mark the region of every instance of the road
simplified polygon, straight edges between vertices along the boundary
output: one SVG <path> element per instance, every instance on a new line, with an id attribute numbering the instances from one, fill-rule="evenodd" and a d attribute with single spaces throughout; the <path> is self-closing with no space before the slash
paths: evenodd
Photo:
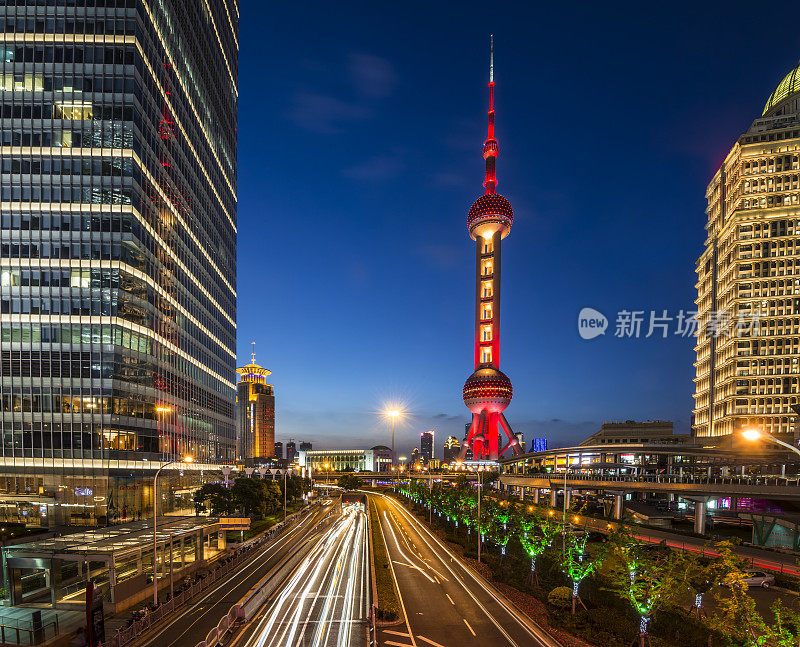
<path id="1" fill-rule="evenodd" d="M 365 623 L 369 604 L 369 568 L 367 546 L 366 516 L 362 505 L 343 505 L 342 516 L 331 525 L 271 599 L 263 611 L 245 628 L 244 633 L 236 642 L 236 647 L 340 647 L 361 646 L 364 642 Z"/>
<path id="2" fill-rule="evenodd" d="M 317 525 L 331 511 L 331 506 L 320 506 L 317 510 L 309 513 L 298 523 L 266 544 L 264 548 L 257 550 L 251 559 L 232 575 L 191 601 L 164 624 L 135 642 L 135 647 L 146 647 L 153 645 L 160 647 L 190 647 L 204 640 L 209 630 L 217 625 L 221 617 L 227 613 L 232 605 L 236 604 L 254 585 L 310 534 L 314 533 Z"/>
<path id="3" fill-rule="evenodd" d="M 497 593 L 458 561 L 457 557 L 400 504 L 390 497 L 370 494 L 370 501 L 376 505 L 389 555 L 398 584 L 406 620 L 405 625 L 378 630 L 381 645 L 395 647 L 467 647 L 471 646 L 552 647 L 560 645 L 509 603 L 504 603 Z"/>

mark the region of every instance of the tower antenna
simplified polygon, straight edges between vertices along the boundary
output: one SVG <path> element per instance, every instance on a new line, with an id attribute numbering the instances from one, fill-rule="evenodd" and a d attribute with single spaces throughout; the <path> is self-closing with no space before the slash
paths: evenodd
<path id="1" fill-rule="evenodd" d="M 489 82 L 492 83 L 494 82 L 493 75 L 494 75 L 493 70 L 493 34 L 490 34 L 490 75 Z"/>
<path id="2" fill-rule="evenodd" d="M 256 362 L 255 345 L 255 341 L 253 341 L 252 344 L 252 363 L 255 364 Z"/>

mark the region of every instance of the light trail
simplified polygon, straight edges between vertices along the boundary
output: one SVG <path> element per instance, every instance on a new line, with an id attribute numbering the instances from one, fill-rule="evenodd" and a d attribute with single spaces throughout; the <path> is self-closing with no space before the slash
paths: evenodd
<path id="1" fill-rule="evenodd" d="M 365 599 L 367 574 L 366 517 L 361 507 L 347 506 L 340 517 L 317 541 L 306 556 L 283 585 L 278 595 L 270 602 L 242 647 L 348 647 L 357 642 L 369 602 Z"/>

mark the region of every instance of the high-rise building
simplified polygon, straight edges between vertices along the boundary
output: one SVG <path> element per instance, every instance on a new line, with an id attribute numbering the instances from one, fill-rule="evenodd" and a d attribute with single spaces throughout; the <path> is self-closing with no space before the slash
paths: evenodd
<path id="1" fill-rule="evenodd" d="M 434 436 L 435 432 L 432 430 L 430 431 L 422 432 L 420 435 L 420 451 L 423 461 L 428 462 L 434 457 Z"/>
<path id="2" fill-rule="evenodd" d="M 797 404 L 800 375 L 798 319 L 800 315 L 800 281 L 797 277 L 800 265 L 800 65 L 783 78 L 768 99 L 762 113 L 739 138 L 707 186 L 706 246 L 697 262 L 697 323 L 694 433 L 701 437 L 726 436 L 752 424 L 771 434 L 798 438 L 798 421 L 790 406 Z"/>
<path id="3" fill-rule="evenodd" d="M 7 3 L 0 12 L 0 38 L 3 46 L 0 109 L 3 122 L 0 181 L 0 405 L 2 444 L 0 498 L 12 500 L 15 493 L 38 493 L 31 511 L 37 518 L 61 512 L 58 523 L 113 521 L 119 513 L 152 510 L 152 475 L 158 461 L 191 454 L 197 463 L 182 470 L 187 475 L 209 473 L 208 464 L 235 459 L 234 413 L 236 318 L 236 176 L 238 1 L 202 1 L 115 2 Z M 180 469 L 160 480 L 169 495 Z"/>
<path id="4" fill-rule="evenodd" d="M 283 447 L 283 443 L 278 441 L 274 443 L 274 457 L 277 459 L 283 459 L 284 457 Z"/>
<path id="5" fill-rule="evenodd" d="M 271 372 L 255 363 L 255 352 L 253 352 L 251 364 L 237 369 L 240 379 L 237 388 L 237 414 L 236 418 L 237 436 L 237 458 L 248 464 L 274 457 L 275 441 L 275 402 L 273 386 L 266 383 L 266 378 Z"/>
<path id="6" fill-rule="evenodd" d="M 299 451 L 311 451 L 312 449 L 312 443 L 304 441 L 299 442 Z"/>
<path id="7" fill-rule="evenodd" d="M 474 328 L 474 371 L 464 383 L 463 398 L 466 406 L 472 413 L 472 422 L 461 451 L 464 456 L 470 447 L 476 460 L 495 460 L 509 449 L 518 454 L 517 440 L 503 414 L 512 399 L 513 391 L 511 381 L 499 368 L 499 334 L 501 255 L 501 242 L 509 235 L 513 221 L 513 210 L 508 200 L 496 192 L 496 160 L 499 150 L 494 134 L 494 77 L 492 44 L 490 58 L 488 131 L 483 150 L 485 161 L 485 194 L 475 201 L 468 212 L 468 231 L 476 246 L 476 282 Z M 509 440 L 501 445 L 500 431 L 501 427 Z"/>
<path id="8" fill-rule="evenodd" d="M 524 436 L 522 432 L 515 432 L 515 436 L 517 440 L 517 445 L 521 453 L 525 453 L 525 445 Z"/>
<path id="9" fill-rule="evenodd" d="M 297 454 L 297 450 L 295 441 L 291 438 L 286 444 L 286 461 L 290 464 L 294 461 Z"/>
<path id="10" fill-rule="evenodd" d="M 444 441 L 443 452 L 443 463 L 452 463 L 457 459 L 460 453 L 461 444 L 455 436 L 450 436 Z"/>

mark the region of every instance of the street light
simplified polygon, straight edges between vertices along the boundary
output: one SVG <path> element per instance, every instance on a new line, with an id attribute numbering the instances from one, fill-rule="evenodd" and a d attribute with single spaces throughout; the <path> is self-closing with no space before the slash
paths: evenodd
<path id="1" fill-rule="evenodd" d="M 174 459 L 162 464 L 160 468 L 156 471 L 154 478 L 153 493 L 154 516 L 153 523 L 153 531 L 154 537 L 153 544 L 154 548 L 153 561 L 153 584 L 154 606 L 157 606 L 158 602 L 157 575 L 157 502 L 158 498 L 157 483 L 158 476 L 163 469 L 172 464 L 180 462 L 190 463 L 194 460 L 192 456 L 186 456 L 178 461 Z M 170 555 L 170 561 L 172 561 L 172 555 Z"/>
<path id="2" fill-rule="evenodd" d="M 392 454 L 392 465 L 396 464 L 395 463 L 395 444 L 394 440 L 395 432 L 395 423 L 397 418 L 401 415 L 401 411 L 397 410 L 386 410 L 385 415 L 389 417 L 391 421 L 392 447 L 391 446 Z"/>
<path id="3" fill-rule="evenodd" d="M 750 428 L 742 431 L 742 435 L 746 440 L 751 441 L 761 440 L 761 439 L 769 441 L 784 447 L 799 455 L 800 455 L 800 449 L 790 444 L 780 440 L 756 428 Z"/>

